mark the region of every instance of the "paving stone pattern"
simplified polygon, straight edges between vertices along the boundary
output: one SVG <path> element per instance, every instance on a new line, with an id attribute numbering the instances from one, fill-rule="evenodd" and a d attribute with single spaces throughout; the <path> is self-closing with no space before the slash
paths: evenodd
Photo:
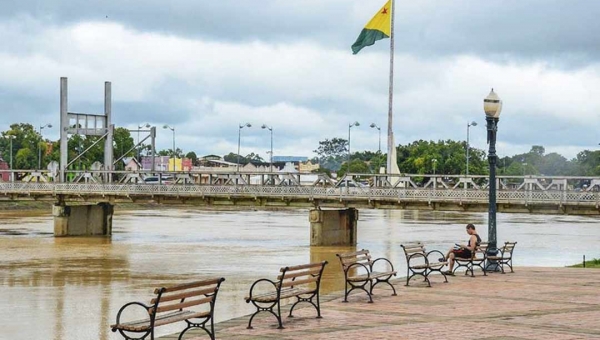
<path id="1" fill-rule="evenodd" d="M 415 278 L 409 287 L 404 287 L 404 280 L 394 281 L 399 296 L 392 296 L 389 288 L 376 289 L 374 303 L 368 303 L 365 293 L 352 295 L 347 303 L 342 303 L 342 293 L 332 294 L 322 299 L 322 319 L 317 319 L 314 308 L 302 308 L 294 311 L 295 318 L 284 317 L 284 330 L 277 329 L 275 317 L 266 314 L 255 318 L 252 331 L 245 328 L 249 317 L 242 317 L 216 324 L 217 339 L 245 340 L 250 339 L 345 339 L 458 339 L 462 340 L 477 339 L 493 340 L 600 339 L 600 270 L 572 268 L 516 268 L 516 272 L 503 275 L 498 273 L 472 278 L 460 274 L 450 278 L 446 285 L 439 276 L 433 278 L 432 288 L 427 288 Z M 201 340 L 209 337 L 194 332 L 188 339 Z M 160 339 L 178 339 L 175 334 Z"/>

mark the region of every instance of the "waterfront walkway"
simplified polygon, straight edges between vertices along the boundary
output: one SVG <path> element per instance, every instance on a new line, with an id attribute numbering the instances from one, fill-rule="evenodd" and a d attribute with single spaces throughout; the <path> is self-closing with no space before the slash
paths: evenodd
<path id="1" fill-rule="evenodd" d="M 216 324 L 217 339 L 304 339 L 461 339 L 511 340 L 534 339 L 600 339 L 600 269 L 560 268 L 517 268 L 514 274 L 491 274 L 487 277 L 479 276 L 472 278 L 461 274 L 449 278 L 450 283 L 444 284 L 439 276 L 433 278 L 432 289 L 419 284 L 405 288 L 403 280 L 396 281 L 398 296 L 390 296 L 389 288 L 377 289 L 373 304 L 369 304 L 364 293 L 351 296 L 348 303 L 342 303 L 341 294 L 333 294 L 323 299 L 322 308 L 323 319 L 315 319 L 314 308 L 297 309 L 294 318 L 284 318 L 285 330 L 276 329 L 275 318 L 266 314 L 264 318 L 257 317 L 253 323 L 254 330 L 246 330 L 248 316 Z M 177 339 L 177 336 L 167 336 L 160 339 Z M 193 339 L 208 339 L 203 336 Z M 412 281 L 418 284 L 419 278 Z"/>

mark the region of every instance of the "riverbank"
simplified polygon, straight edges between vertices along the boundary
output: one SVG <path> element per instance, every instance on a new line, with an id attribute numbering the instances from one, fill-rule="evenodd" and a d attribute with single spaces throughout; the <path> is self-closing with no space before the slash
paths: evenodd
<path id="1" fill-rule="evenodd" d="M 582 263 L 570 266 L 570 267 L 577 268 L 600 268 L 600 259 L 591 259 L 593 260 L 585 261 L 585 263 Z"/>
<path id="2" fill-rule="evenodd" d="M 388 288 L 375 289 L 374 304 L 368 304 L 364 294 L 353 294 L 347 303 L 343 303 L 341 293 L 331 294 L 323 299 L 322 306 L 323 319 L 316 319 L 312 306 L 294 311 L 295 318 L 284 317 L 284 330 L 277 329 L 274 317 L 266 314 L 255 319 L 252 330 L 247 330 L 248 315 L 216 324 L 217 339 L 249 340 L 254 339 L 422 339 L 566 339 L 600 339 L 600 297 L 597 293 L 600 282 L 600 272 L 574 268 L 533 268 L 517 267 L 515 273 L 502 275 L 498 273 L 473 278 L 460 275 L 449 278 L 450 283 L 444 284 L 439 276 L 434 278 L 433 288 L 427 288 L 416 280 L 414 285 L 405 288 L 403 279 L 394 282 L 399 296 L 391 296 Z M 194 339 L 207 339 L 205 335 L 198 332 Z M 177 335 L 168 335 L 159 339 L 177 339 Z"/>

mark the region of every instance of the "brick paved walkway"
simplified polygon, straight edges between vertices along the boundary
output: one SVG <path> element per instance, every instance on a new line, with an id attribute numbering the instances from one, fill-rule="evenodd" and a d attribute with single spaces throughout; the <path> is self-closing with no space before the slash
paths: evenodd
<path id="1" fill-rule="evenodd" d="M 311 308 L 298 309 L 294 318 L 284 317 L 285 330 L 276 329 L 276 321 L 274 317 L 255 318 L 253 330 L 246 330 L 248 317 L 243 317 L 220 323 L 216 326 L 217 339 L 346 339 L 484 339 L 488 340 L 555 339 L 600 339 L 600 270 L 569 268 L 516 268 L 516 273 L 503 275 L 494 273 L 487 277 L 479 276 L 472 278 L 459 275 L 449 278 L 450 283 L 444 284 L 439 276 L 434 278 L 432 289 L 421 285 L 403 287 L 403 281 L 396 281 L 398 296 L 390 296 L 390 291 L 383 288 L 376 291 L 375 303 L 369 304 L 364 294 L 351 296 L 349 303 L 341 303 L 340 293 L 327 297 L 322 305 L 323 319 L 315 319 L 315 311 Z M 177 339 L 177 336 L 168 336 L 160 339 Z M 198 336 L 193 339 L 208 339 L 208 336 Z"/>

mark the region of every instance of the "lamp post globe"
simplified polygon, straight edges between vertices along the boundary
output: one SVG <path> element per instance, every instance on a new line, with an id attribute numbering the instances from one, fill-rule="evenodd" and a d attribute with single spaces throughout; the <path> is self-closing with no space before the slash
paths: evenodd
<path id="1" fill-rule="evenodd" d="M 484 111 L 486 116 L 487 130 L 487 141 L 489 145 L 488 155 L 489 171 L 489 197 L 488 220 L 488 255 L 494 255 L 497 253 L 497 237 L 496 214 L 497 210 L 496 201 L 496 168 L 497 158 L 495 145 L 496 143 L 497 128 L 502 107 L 502 102 L 492 88 L 489 94 L 484 100 Z M 498 264 L 490 261 L 487 270 L 498 270 Z"/>

